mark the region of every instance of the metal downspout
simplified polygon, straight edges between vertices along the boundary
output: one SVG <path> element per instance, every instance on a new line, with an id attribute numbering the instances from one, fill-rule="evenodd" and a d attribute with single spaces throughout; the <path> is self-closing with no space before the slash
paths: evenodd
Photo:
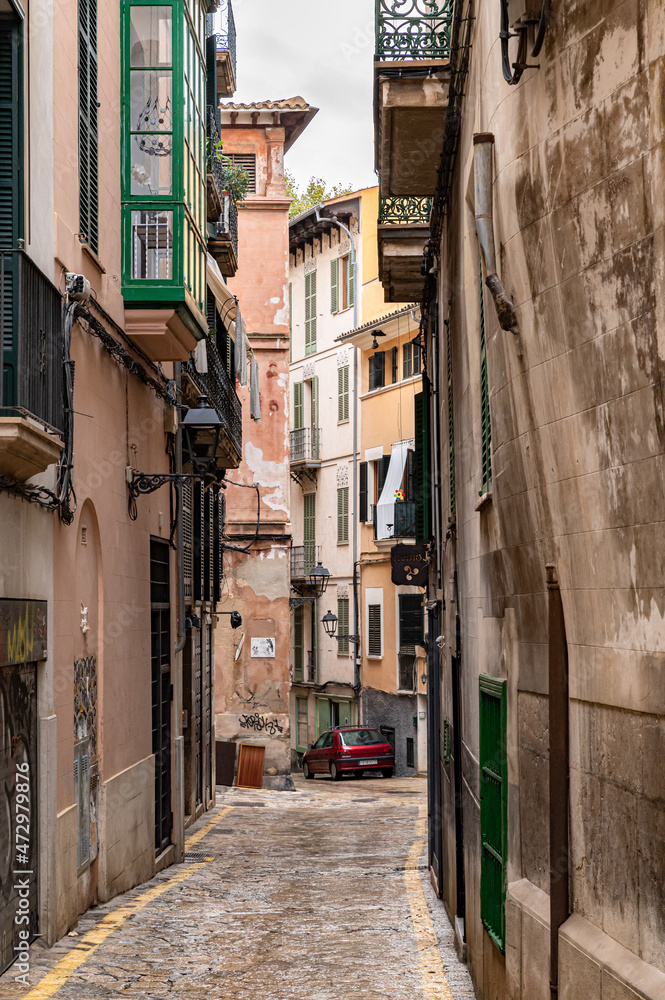
<path id="1" fill-rule="evenodd" d="M 184 854 L 184 737 L 181 731 L 183 692 L 183 652 L 186 641 L 185 618 L 184 565 L 184 553 L 182 507 L 182 486 L 179 482 L 176 486 L 177 496 L 177 537 L 176 560 L 177 590 L 177 637 L 174 645 L 175 663 L 173 694 L 175 765 L 175 805 L 173 822 L 176 862 L 182 861 Z M 182 475 L 182 432 L 179 418 L 176 434 L 176 472 Z M 181 363 L 174 363 L 174 374 L 177 395 L 181 395 Z"/>
<path id="2" fill-rule="evenodd" d="M 558 968 L 559 930 L 570 914 L 569 897 L 569 680 L 566 632 L 561 595 L 554 564 L 548 563 L 546 567 L 548 595 L 549 733 L 549 801 L 550 865 L 550 992 L 553 998 L 558 996 Z"/>

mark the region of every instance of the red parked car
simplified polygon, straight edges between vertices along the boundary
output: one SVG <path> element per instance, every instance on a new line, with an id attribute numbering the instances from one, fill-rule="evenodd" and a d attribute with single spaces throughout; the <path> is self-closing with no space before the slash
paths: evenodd
<path id="1" fill-rule="evenodd" d="M 312 779 L 317 774 L 329 774 L 333 780 L 340 780 L 345 773 L 360 777 L 363 771 L 380 771 L 384 778 L 392 777 L 394 770 L 394 755 L 392 747 L 379 730 L 361 727 L 344 727 L 325 731 L 303 756 L 303 773 L 306 779 Z"/>

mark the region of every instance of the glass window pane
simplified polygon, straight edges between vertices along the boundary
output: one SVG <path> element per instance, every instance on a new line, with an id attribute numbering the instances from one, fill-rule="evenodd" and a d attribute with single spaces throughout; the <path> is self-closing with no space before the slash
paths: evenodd
<path id="1" fill-rule="evenodd" d="M 131 131 L 171 131 L 173 126 L 172 83 L 171 70 L 165 71 L 135 71 L 131 72 L 130 119 Z"/>
<path id="2" fill-rule="evenodd" d="M 131 194 L 146 197 L 172 194 L 172 136 L 152 133 L 141 135 L 133 135 L 131 139 Z"/>
<path id="3" fill-rule="evenodd" d="M 130 65 L 134 67 L 167 66 L 172 65 L 172 10 L 170 6 L 131 6 L 130 11 Z"/>
<path id="4" fill-rule="evenodd" d="M 169 211 L 131 211 L 132 278 L 137 279 L 171 281 L 173 274 L 173 213 Z"/>

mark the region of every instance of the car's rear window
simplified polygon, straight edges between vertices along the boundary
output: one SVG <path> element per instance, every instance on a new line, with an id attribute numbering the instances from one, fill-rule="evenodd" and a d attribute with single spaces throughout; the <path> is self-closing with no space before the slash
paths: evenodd
<path id="1" fill-rule="evenodd" d="M 383 744 L 387 742 L 385 738 L 379 731 L 371 729 L 364 729 L 362 730 L 341 732 L 340 737 L 343 745 L 350 747 L 377 744 Z"/>

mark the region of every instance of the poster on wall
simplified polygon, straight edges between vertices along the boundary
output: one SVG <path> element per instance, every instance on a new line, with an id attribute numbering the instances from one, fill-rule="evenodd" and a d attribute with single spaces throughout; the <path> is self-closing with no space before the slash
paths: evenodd
<path id="1" fill-rule="evenodd" d="M 251 638 L 251 658 L 275 658 L 275 639 L 267 637 Z"/>

